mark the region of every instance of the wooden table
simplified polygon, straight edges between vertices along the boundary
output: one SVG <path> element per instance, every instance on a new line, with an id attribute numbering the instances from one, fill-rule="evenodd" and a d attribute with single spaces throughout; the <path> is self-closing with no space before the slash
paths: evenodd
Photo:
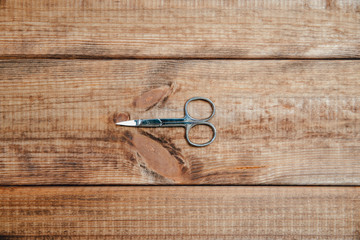
<path id="1" fill-rule="evenodd" d="M 360 33 L 360 2 L 355 0 L 229 1 L 122 0 L 118 1 L 61 0 L 41 1 L 0 0 L 0 185 L 0 239 L 7 239 L 129 239 L 360 239 Z M 217 111 L 212 121 L 218 132 L 217 140 L 207 147 L 197 148 L 187 145 L 182 128 L 160 129 L 140 129 L 117 127 L 114 122 L 127 119 L 183 116 L 184 101 L 193 96 L 209 97 L 215 103 Z M 209 138 L 208 129 L 199 127 L 192 132 L 194 142 Z M 209 106 L 199 103 L 189 107 L 194 115 L 208 114 Z"/>

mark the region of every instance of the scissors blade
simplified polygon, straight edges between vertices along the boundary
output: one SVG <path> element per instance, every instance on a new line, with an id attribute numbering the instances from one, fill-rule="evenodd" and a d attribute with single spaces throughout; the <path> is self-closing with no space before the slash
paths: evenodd
<path id="1" fill-rule="evenodd" d="M 125 126 L 138 126 L 140 125 L 138 120 L 131 120 L 127 121 L 117 122 L 116 125 Z"/>
<path id="2" fill-rule="evenodd" d="M 117 122 L 116 125 L 125 126 L 142 127 L 161 127 L 162 125 L 162 121 L 159 119 L 138 119 L 136 120 L 131 120 L 127 121 Z"/>

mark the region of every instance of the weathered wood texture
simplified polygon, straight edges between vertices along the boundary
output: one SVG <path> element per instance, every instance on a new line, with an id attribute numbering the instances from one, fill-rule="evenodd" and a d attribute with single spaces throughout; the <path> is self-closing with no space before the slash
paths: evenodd
<path id="1" fill-rule="evenodd" d="M 110 238 L 145 239 L 264 239 L 358 239 L 360 235 L 360 189 L 356 187 L 180 187 L 147 187 L 30 187 L 0 188 L 0 236 L 11 239 L 15 237 L 33 239 L 62 239 L 82 237 L 101 239 Z"/>
<path id="2" fill-rule="evenodd" d="M 246 0 L 234 1 L 195 1 L 129 0 L 125 1 L 55 0 L 34 3 L 30 0 L 1 0 L 0 5 L 0 57 L 66 57 L 161 58 L 266 58 L 339 58 L 360 56 L 360 0 L 308 0 L 250 1 Z"/>
<path id="3" fill-rule="evenodd" d="M 213 184 L 301 184 L 356 185 L 360 183 L 360 61 L 269 61 L 210 61 L 114 60 L 104 61 L 92 60 L 2 60 L 0 64 L 0 184 Z M 182 117 L 185 100 L 199 94 L 212 99 L 218 109 L 212 121 L 218 130 L 218 136 L 214 143 L 202 149 L 189 146 L 184 138 L 184 128 L 137 129 L 115 126 L 114 121 L 139 118 Z M 190 105 L 193 112 L 205 114 L 211 108 L 205 104 Z M 193 131 L 195 141 L 203 140 L 210 135 L 202 128 Z"/>

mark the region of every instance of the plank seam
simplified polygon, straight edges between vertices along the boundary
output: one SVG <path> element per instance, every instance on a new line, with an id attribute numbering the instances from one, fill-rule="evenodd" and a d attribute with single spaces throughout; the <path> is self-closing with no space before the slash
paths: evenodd
<path id="1" fill-rule="evenodd" d="M 193 57 L 195 58 L 190 57 L 186 57 L 182 58 L 182 57 L 177 58 L 171 57 L 158 57 L 160 58 L 154 57 L 149 58 L 143 57 L 131 57 L 103 56 L 81 55 L 77 56 L 61 55 L 55 55 L 37 56 L 30 55 L 26 56 L 0 56 L 0 60 L 39 60 L 37 59 L 44 60 L 50 59 L 73 60 L 150 60 L 148 61 L 157 60 L 215 60 L 230 60 L 228 61 L 235 60 L 233 61 L 242 60 L 252 60 L 257 61 L 261 60 L 265 61 L 282 60 L 299 60 L 303 61 L 306 60 L 313 61 L 311 60 L 332 61 L 348 60 L 355 61 L 360 60 L 360 58 L 335 58 L 337 57 L 331 58 L 225 58 L 207 57 L 201 58 Z"/>

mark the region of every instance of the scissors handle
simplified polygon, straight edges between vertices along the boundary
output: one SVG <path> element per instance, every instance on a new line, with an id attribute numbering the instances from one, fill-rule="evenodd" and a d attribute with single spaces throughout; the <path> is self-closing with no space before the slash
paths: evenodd
<path id="1" fill-rule="evenodd" d="M 190 145 L 198 147 L 201 147 L 206 146 L 210 144 L 215 140 L 216 136 L 216 129 L 213 124 L 205 121 L 203 122 L 194 123 L 189 125 L 186 125 L 186 139 Z M 205 125 L 209 126 L 212 130 L 213 134 L 212 138 L 207 142 L 203 143 L 196 143 L 192 142 L 189 138 L 189 133 L 191 129 L 192 128 L 197 125 Z"/>
<path id="2" fill-rule="evenodd" d="M 214 141 L 216 137 L 216 129 L 213 124 L 212 124 L 206 121 L 210 120 L 214 115 L 215 113 L 215 106 L 214 104 L 210 99 L 202 97 L 193 97 L 188 100 L 185 105 L 185 115 L 184 120 L 190 122 L 190 124 L 186 124 L 186 139 L 190 145 L 194 146 L 199 147 L 207 146 L 208 145 Z M 191 117 L 189 113 L 188 112 L 188 104 L 193 101 L 197 101 L 195 100 L 200 100 L 208 102 L 211 105 L 212 109 L 212 113 L 209 117 L 202 119 L 198 119 Z M 191 129 L 192 128 L 197 125 L 205 125 L 209 126 L 212 130 L 213 131 L 213 135 L 211 139 L 207 142 L 201 144 L 192 142 L 189 138 L 189 133 Z"/>
<path id="3" fill-rule="evenodd" d="M 191 120 L 206 121 L 210 120 L 214 115 L 215 113 L 215 106 L 213 102 L 210 99 L 202 97 L 194 97 L 187 100 L 187 102 L 185 104 L 185 118 L 187 118 Z M 198 119 L 191 117 L 189 113 L 188 112 L 188 104 L 193 101 L 197 101 L 195 100 L 200 100 L 208 102 L 211 105 L 212 109 L 212 113 L 208 118 L 202 119 Z"/>

